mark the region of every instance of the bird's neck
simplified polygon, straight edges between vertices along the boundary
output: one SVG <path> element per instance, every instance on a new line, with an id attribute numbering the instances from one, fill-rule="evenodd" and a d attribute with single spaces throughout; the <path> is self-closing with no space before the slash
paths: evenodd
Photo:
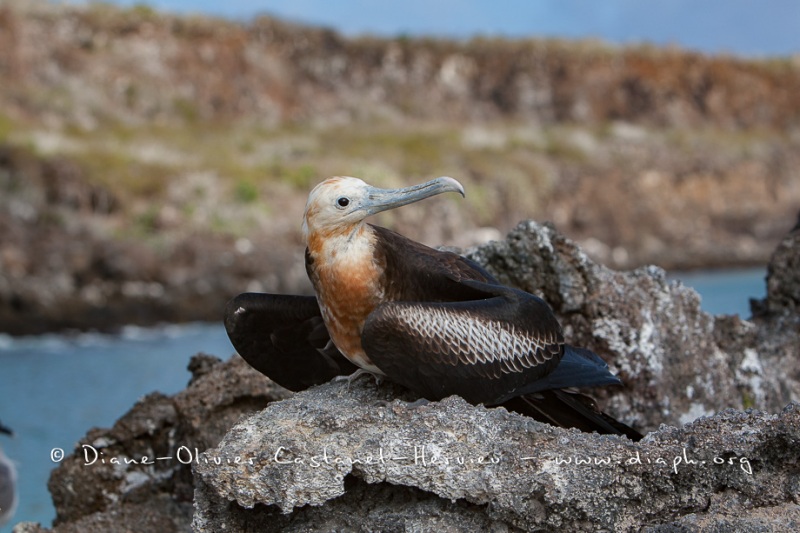
<path id="1" fill-rule="evenodd" d="M 375 233 L 372 227 L 360 221 L 358 224 L 334 228 L 326 228 L 322 230 L 309 231 L 305 237 L 307 247 L 316 267 L 328 269 L 353 268 L 370 260 L 374 252 L 375 238 Z"/>
<path id="2" fill-rule="evenodd" d="M 322 317 L 336 347 L 354 364 L 371 372 L 381 374 L 380 370 L 373 365 L 361 346 L 361 333 L 367 317 L 384 298 L 383 279 L 383 270 L 380 262 L 375 255 L 376 233 L 370 225 L 362 224 L 340 231 L 329 231 L 322 235 L 315 232 L 307 234 L 307 272 L 315 290 Z"/>
<path id="3" fill-rule="evenodd" d="M 307 271 L 321 306 L 330 305 L 334 307 L 348 299 L 358 300 L 363 311 L 368 312 L 383 298 L 383 263 L 376 255 L 377 234 L 371 225 L 360 223 L 349 227 L 330 229 L 324 233 L 314 232 L 307 235 L 308 256 Z"/>

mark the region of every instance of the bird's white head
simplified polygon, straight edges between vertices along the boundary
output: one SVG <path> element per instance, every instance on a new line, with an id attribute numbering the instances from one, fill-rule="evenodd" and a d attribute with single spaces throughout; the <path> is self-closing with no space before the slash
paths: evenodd
<path id="1" fill-rule="evenodd" d="M 315 187 L 309 195 L 305 211 L 303 225 L 303 234 L 307 246 L 313 235 L 323 236 L 334 234 L 349 233 L 358 228 L 366 217 L 376 213 L 418 201 L 445 192 L 457 192 L 464 197 L 464 189 L 458 181 L 449 177 L 440 177 L 422 184 L 396 189 L 381 189 L 372 186 L 360 179 L 351 177 L 334 177 L 324 181 Z"/>

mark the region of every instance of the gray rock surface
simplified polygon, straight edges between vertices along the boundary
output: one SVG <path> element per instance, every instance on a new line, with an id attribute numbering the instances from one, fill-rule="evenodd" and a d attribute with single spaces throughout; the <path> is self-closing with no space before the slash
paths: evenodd
<path id="1" fill-rule="evenodd" d="M 640 429 L 653 429 L 663 423 L 682 424 L 727 408 L 759 407 L 775 413 L 790 401 L 800 399 L 800 387 L 797 382 L 800 372 L 786 373 L 787 366 L 795 365 L 800 344 L 796 330 L 770 327 L 775 321 L 752 322 L 735 316 L 714 317 L 701 310 L 699 294 L 678 282 L 668 282 L 664 270 L 652 266 L 628 272 L 616 272 L 591 261 L 580 248 L 549 225 L 527 221 L 515 228 L 504 241 L 494 242 L 470 251 L 467 255 L 485 266 L 503 282 L 541 296 L 552 306 L 565 328 L 565 336 L 571 344 L 591 348 L 604 358 L 625 383 L 624 389 L 597 391 L 600 396 L 607 394 L 606 408 L 609 412 Z M 798 279 L 800 270 L 785 271 L 778 267 L 784 277 Z M 758 335 L 761 330 L 769 330 L 768 336 Z"/>
<path id="2" fill-rule="evenodd" d="M 413 408 L 401 400 L 391 400 L 398 392 L 363 379 L 347 387 L 346 383 L 326 384 L 277 403 L 237 424 L 217 447 L 206 452 L 195 466 L 196 496 L 195 531 L 293 530 L 347 530 L 356 518 L 367 517 L 367 530 L 418 527 L 424 530 L 440 527 L 468 530 L 476 526 L 502 530 L 635 530 L 694 521 L 753 520 L 749 510 L 775 510 L 780 519 L 797 526 L 800 494 L 800 404 L 791 404 L 779 415 L 729 410 L 681 428 L 665 426 L 636 444 L 624 438 L 583 433 L 548 426 L 506 411 L 472 406 L 455 396 L 433 405 Z M 381 509 L 379 514 L 371 516 L 370 509 Z"/>
<path id="3" fill-rule="evenodd" d="M 800 216 L 797 224 L 778 246 L 772 257 L 768 270 L 767 285 L 766 311 L 775 313 L 783 311 L 796 312 L 800 307 L 800 261 Z"/>
<path id="4" fill-rule="evenodd" d="M 751 531 L 800 530 L 800 405 L 800 347 L 800 316 L 790 305 L 746 320 L 733 316 L 711 317 L 700 310 L 698 295 L 652 267 L 625 273 L 612 271 L 591 262 L 577 246 L 548 226 L 526 221 L 505 239 L 467 252 L 505 282 L 543 296 L 553 306 L 571 343 L 593 348 L 623 377 L 625 387 L 596 392 L 606 412 L 650 434 L 641 442 L 554 428 L 506 411 L 472 406 L 455 397 L 413 409 L 405 403 L 414 399 L 392 384 L 377 385 L 368 379 L 326 384 L 290 397 L 235 357 L 224 364 L 207 357 L 195 358 L 193 384 L 174 397 L 149 395 L 110 430 L 92 430 L 82 442 L 96 446 L 110 457 L 175 453 L 181 444 L 207 451 L 191 467 L 173 461 L 151 465 L 85 465 L 80 446 L 53 474 L 50 486 L 58 513 L 55 531 L 189 530 L 190 522 L 196 531 L 247 530 L 282 531 L 556 530 Z M 781 258 L 797 253 L 797 240 L 790 240 L 771 267 L 770 276 L 782 278 L 781 287 L 796 286 L 800 273 Z M 785 300 L 772 291 L 760 308 Z M 37 531 L 31 524 L 19 531 Z"/>

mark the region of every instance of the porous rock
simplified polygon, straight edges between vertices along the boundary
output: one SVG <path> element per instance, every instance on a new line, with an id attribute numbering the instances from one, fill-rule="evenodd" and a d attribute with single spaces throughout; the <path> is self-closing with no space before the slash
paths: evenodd
<path id="1" fill-rule="evenodd" d="M 366 530 L 428 528 L 526 530 L 709 530 L 731 524 L 751 530 L 797 526 L 800 497 L 798 435 L 798 373 L 788 364 L 800 345 L 796 329 L 778 333 L 770 320 L 745 320 L 736 316 L 713 317 L 701 311 L 699 295 L 679 282 L 669 282 L 661 269 L 650 267 L 624 273 L 601 267 L 550 226 L 525 221 L 503 240 L 467 252 L 502 281 L 546 298 L 562 321 L 568 342 L 595 349 L 625 381 L 624 387 L 602 393 L 606 411 L 650 434 L 640 444 L 618 437 L 592 435 L 545 426 L 504 410 L 471 406 L 456 397 L 412 410 L 401 400 L 395 387 L 359 381 L 351 385 L 330 384 L 295 395 L 240 423 L 195 466 L 196 486 L 194 528 L 198 531 L 253 529 L 352 529 L 355 516 Z"/>
<path id="2" fill-rule="evenodd" d="M 800 215 L 797 224 L 778 246 L 773 255 L 768 269 L 767 280 L 767 297 L 765 301 L 764 310 L 771 313 L 790 312 L 797 312 L 800 308 Z"/>
<path id="3" fill-rule="evenodd" d="M 470 251 L 467 256 L 486 266 L 502 282 L 541 296 L 552 306 L 564 327 L 566 340 L 575 345 L 588 347 L 602 356 L 625 383 L 624 388 L 597 390 L 594 394 L 607 397 L 605 405 L 615 416 L 641 429 L 653 429 L 663 423 L 680 424 L 726 409 L 755 407 L 777 412 L 790 401 L 800 399 L 799 375 L 785 372 L 800 351 L 800 339 L 796 330 L 770 331 L 769 337 L 759 336 L 758 331 L 770 328 L 771 321 L 754 322 L 735 316 L 712 317 L 701 309 L 699 294 L 677 281 L 668 281 L 662 269 L 652 266 L 626 272 L 614 271 L 590 260 L 580 248 L 549 225 L 528 221 L 515 228 L 504 241 L 493 242 Z M 798 276 L 798 271 L 784 272 L 784 276 Z M 770 347 L 781 342 L 782 348 Z"/>
<path id="4" fill-rule="evenodd" d="M 636 530 L 686 522 L 753 519 L 750 510 L 775 511 L 761 517 L 797 524 L 800 489 L 800 404 L 791 404 L 779 415 L 728 410 L 680 428 L 664 426 L 637 444 L 618 436 L 602 436 L 548 426 L 501 408 L 474 407 L 456 396 L 422 407 L 408 406 L 391 386 L 377 386 L 365 378 L 350 385 L 331 382 L 270 406 L 236 425 L 216 448 L 208 450 L 195 465 L 196 496 L 195 531 L 305 530 L 348 530 L 348 517 L 366 518 L 365 530 L 388 530 L 399 524 L 427 530 L 437 527 L 467 530 L 479 524 L 497 530 Z M 420 510 L 436 510 L 426 519 Z M 370 516 L 370 508 L 382 511 Z"/>
<path id="5" fill-rule="evenodd" d="M 57 532 L 76 526 L 115 523 L 119 531 L 137 528 L 132 509 L 148 509 L 150 523 L 188 530 L 192 485 L 195 489 L 193 526 L 196 531 L 421 530 L 643 530 L 648 531 L 797 530 L 800 509 L 800 406 L 792 402 L 800 399 L 800 316 L 787 308 L 745 320 L 736 316 L 709 316 L 700 309 L 698 295 L 652 266 L 623 274 L 599 266 L 550 226 L 525 221 L 504 239 L 467 252 L 505 282 L 545 297 L 563 323 L 568 342 L 596 350 L 626 382 L 623 388 L 595 391 L 605 411 L 649 434 L 640 442 L 555 428 L 503 410 L 472 406 L 456 397 L 411 409 L 405 402 L 415 399 L 396 386 L 362 378 L 351 383 L 329 383 L 275 402 L 286 395 L 236 357 L 223 364 L 203 359 L 192 363 L 196 376 L 188 389 L 172 398 L 154 394 L 144 400 L 109 431 L 92 430 L 84 441 L 106 443 L 108 454 L 137 456 L 186 442 L 205 450 L 191 472 L 187 466 L 81 468 L 80 448 L 54 473 L 51 487 L 58 510 Z M 770 274 L 796 280 L 797 275 L 775 261 Z M 84 497 L 75 498 L 66 487 L 79 487 Z M 248 417 L 228 430 L 245 413 Z"/>

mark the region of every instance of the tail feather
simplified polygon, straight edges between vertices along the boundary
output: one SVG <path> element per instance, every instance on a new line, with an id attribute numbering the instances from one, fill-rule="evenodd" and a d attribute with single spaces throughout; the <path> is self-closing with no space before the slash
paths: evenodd
<path id="1" fill-rule="evenodd" d="M 642 434 L 599 410 L 593 399 L 581 393 L 560 389 L 553 389 L 519 396 L 506 401 L 502 405 L 508 409 L 533 418 L 540 421 L 567 428 L 576 428 L 586 432 L 594 432 L 605 434 L 623 435 L 632 440 L 637 441 L 643 438 Z"/>
<path id="2" fill-rule="evenodd" d="M 587 349 L 565 345 L 565 352 L 559 364 L 554 371 L 544 377 L 533 382 L 523 389 L 516 392 L 526 394 L 551 389 L 562 389 L 570 387 L 593 387 L 611 385 L 622 385 L 621 380 L 610 372 L 607 363 L 593 352 Z"/>

